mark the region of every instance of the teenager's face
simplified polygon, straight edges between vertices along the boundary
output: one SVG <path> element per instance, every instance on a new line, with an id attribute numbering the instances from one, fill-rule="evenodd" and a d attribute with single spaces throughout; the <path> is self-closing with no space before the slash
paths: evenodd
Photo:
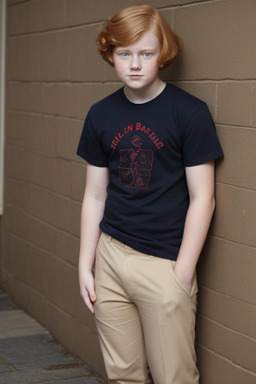
<path id="1" fill-rule="evenodd" d="M 127 87 L 134 91 L 146 89 L 150 87 L 159 81 L 158 73 L 159 69 L 159 65 L 157 61 L 161 50 L 161 46 L 153 30 L 149 30 L 143 34 L 141 38 L 134 44 L 124 47 L 115 47 L 113 54 L 113 63 L 117 74 L 120 79 L 125 85 Z"/>

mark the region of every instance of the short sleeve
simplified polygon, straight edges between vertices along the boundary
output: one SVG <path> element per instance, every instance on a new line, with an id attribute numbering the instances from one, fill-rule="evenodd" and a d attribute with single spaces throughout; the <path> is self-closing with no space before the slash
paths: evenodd
<path id="1" fill-rule="evenodd" d="M 183 146 L 183 154 L 184 164 L 186 167 L 193 166 L 205 163 L 214 160 L 223 156 L 223 152 L 216 133 L 216 128 L 208 108 L 206 104 L 202 103 L 195 111 L 190 118 L 185 128 Z"/>
<path id="2" fill-rule="evenodd" d="M 101 167 L 108 167 L 108 161 L 101 144 L 97 134 L 95 125 L 92 120 L 91 114 L 91 110 L 90 110 L 85 120 L 77 151 L 77 155 L 81 157 L 90 164 Z"/>

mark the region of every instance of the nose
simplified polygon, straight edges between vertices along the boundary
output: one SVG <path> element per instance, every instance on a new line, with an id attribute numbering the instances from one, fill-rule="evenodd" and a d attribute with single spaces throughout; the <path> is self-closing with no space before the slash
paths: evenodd
<path id="1" fill-rule="evenodd" d="M 135 55 L 133 56 L 132 56 L 130 65 L 130 69 L 135 70 L 139 70 L 141 69 L 141 65 L 140 60 L 138 56 L 139 55 Z"/>

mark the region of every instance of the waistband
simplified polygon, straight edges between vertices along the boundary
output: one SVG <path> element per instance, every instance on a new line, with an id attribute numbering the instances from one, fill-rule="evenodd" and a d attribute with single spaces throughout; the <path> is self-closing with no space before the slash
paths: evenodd
<path id="1" fill-rule="evenodd" d="M 168 259 L 162 258 L 152 255 L 141 252 L 129 246 L 114 238 L 108 234 L 104 232 L 103 231 L 101 235 L 105 238 L 108 243 L 112 243 L 124 249 L 131 251 L 131 252 L 128 253 L 137 257 L 145 257 L 148 259 L 164 260 L 168 260 L 174 266 L 176 262 L 175 260 Z"/>
<path id="2" fill-rule="evenodd" d="M 109 235 L 104 232 L 102 232 L 102 236 L 104 236 L 110 244 L 111 242 L 117 245 L 122 248 L 127 249 L 128 249 L 132 250 L 133 249 L 129 246 L 116 239 Z"/>

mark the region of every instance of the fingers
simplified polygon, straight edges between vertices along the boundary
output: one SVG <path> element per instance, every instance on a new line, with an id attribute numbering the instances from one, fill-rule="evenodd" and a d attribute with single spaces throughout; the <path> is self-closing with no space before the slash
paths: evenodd
<path id="1" fill-rule="evenodd" d="M 90 312 L 94 314 L 94 303 L 96 300 L 96 294 L 94 284 L 94 279 L 93 275 L 91 271 L 86 271 L 80 268 L 79 273 L 79 277 L 80 293 L 83 299 L 85 304 L 90 311 Z"/>
<path id="2" fill-rule="evenodd" d="M 90 311 L 90 312 L 94 314 L 94 303 L 96 300 L 96 295 L 94 291 L 88 292 L 88 291 L 85 287 L 81 293 L 81 295 L 83 299 L 85 304 Z"/>
<path id="3" fill-rule="evenodd" d="M 93 314 L 95 313 L 94 308 L 94 306 L 89 297 L 88 295 L 85 299 L 84 297 L 84 300 L 85 304 L 92 314 Z"/>

